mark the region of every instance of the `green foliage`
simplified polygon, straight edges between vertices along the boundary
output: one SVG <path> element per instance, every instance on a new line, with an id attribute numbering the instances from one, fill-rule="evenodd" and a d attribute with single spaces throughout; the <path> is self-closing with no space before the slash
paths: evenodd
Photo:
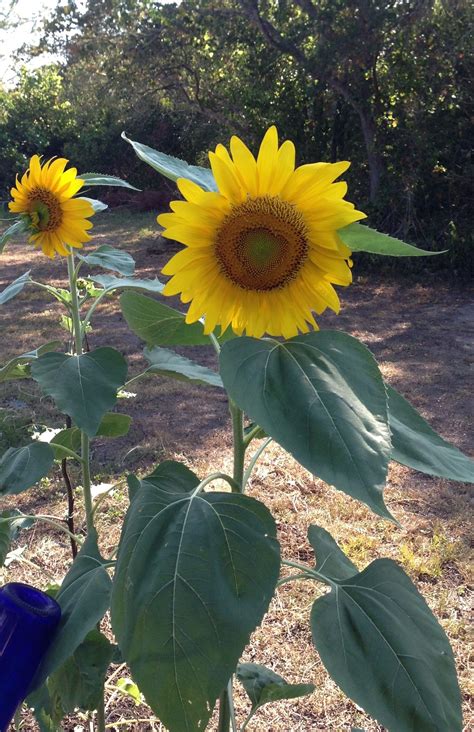
<path id="1" fill-rule="evenodd" d="M 441 254 L 443 252 L 435 252 L 417 248 L 400 240 L 374 230 L 367 226 L 355 223 L 340 230 L 339 233 L 345 244 L 354 252 L 368 252 L 374 254 L 381 255 L 402 257 L 425 256 Z"/>
<path id="2" fill-rule="evenodd" d="M 28 271 L 22 275 L 9 284 L 0 294 L 0 306 L 6 303 L 20 293 L 28 282 L 30 278 L 29 275 L 31 271 Z"/>
<path id="3" fill-rule="evenodd" d="M 252 704 L 252 716 L 262 706 L 268 703 L 281 700 L 298 698 L 312 693 L 316 687 L 312 684 L 289 684 L 280 676 L 271 670 L 262 665 L 251 663 L 241 663 L 237 665 L 236 675 L 237 679 L 241 682 Z"/>
<path id="4" fill-rule="evenodd" d="M 303 465 L 328 483 L 363 501 L 377 513 L 386 517 L 390 515 L 384 503 L 382 493 L 390 452 L 390 445 L 385 388 L 377 364 L 368 350 L 353 337 L 338 331 L 320 331 L 296 337 L 282 343 L 272 339 L 261 340 L 243 337 L 223 345 L 220 361 L 221 377 L 230 396 L 249 416 L 286 449 Z"/>
<path id="5" fill-rule="evenodd" d="M 165 154 L 145 145 L 131 140 L 123 133 L 121 137 L 131 144 L 138 157 L 147 163 L 159 173 L 173 181 L 177 181 L 180 178 L 186 178 L 196 183 L 206 190 L 211 191 L 216 191 L 217 187 L 212 172 L 207 168 L 190 165 L 184 161 Z"/>
<path id="6" fill-rule="evenodd" d="M 156 278 L 152 280 L 145 280 L 129 277 L 117 277 L 109 275 L 99 275 L 90 277 L 93 281 L 101 286 L 105 292 L 110 293 L 117 290 L 134 289 L 142 290 L 154 293 L 160 293 L 163 289 L 163 284 Z M 100 290 L 98 294 L 102 294 Z"/>
<path id="7" fill-rule="evenodd" d="M 60 668 L 51 675 L 48 681 L 48 688 L 52 696 L 60 700 L 63 711 L 63 715 L 72 712 L 77 708 L 83 711 L 94 711 L 99 705 L 106 674 L 112 655 L 112 646 L 108 639 L 96 629 L 92 629 L 82 642 Z"/>
<path id="8" fill-rule="evenodd" d="M 9 240 L 13 236 L 21 234 L 27 231 L 28 225 L 25 220 L 20 219 L 17 220 L 4 231 L 0 235 L 0 254 L 1 254 Z M 3 302 L 7 302 L 4 299 Z"/>
<path id="9" fill-rule="evenodd" d="M 54 350 L 61 344 L 57 341 L 52 341 L 21 355 L 13 358 L 2 367 L 0 367 L 0 382 L 15 379 L 27 378 L 30 374 L 29 366 L 31 362 L 43 354 Z"/>
<path id="10" fill-rule="evenodd" d="M 434 730 L 462 730 L 460 697 L 452 652 L 447 638 L 428 606 L 404 572 L 390 559 L 375 560 L 365 570 L 350 577 L 338 579 L 326 574 L 326 567 L 322 565 L 318 573 L 331 585 L 331 592 L 315 601 L 310 615 L 314 643 L 327 670 L 343 691 L 380 722 L 394 732 L 430 732 Z M 316 539 L 314 548 L 318 553 L 318 543 Z"/>
<path id="11" fill-rule="evenodd" d="M 319 526 L 311 525 L 308 530 L 308 539 L 314 551 L 316 559 L 316 570 L 322 573 L 331 580 L 338 581 L 347 579 L 355 575 L 358 570 L 354 563 L 349 559 L 339 547 L 336 542 L 328 532 Z"/>
<path id="12" fill-rule="evenodd" d="M 96 434 L 105 413 L 115 405 L 118 388 L 125 383 L 127 369 L 126 362 L 118 351 L 108 347 L 104 347 L 78 356 L 59 353 L 48 353 L 41 356 L 31 365 L 33 379 L 38 382 L 43 392 L 53 398 L 58 409 L 72 418 L 78 427 L 92 437 Z"/>
<path id="13" fill-rule="evenodd" d="M 130 277 L 134 274 L 135 267 L 135 263 L 132 256 L 126 252 L 107 245 L 102 245 L 90 254 L 84 255 L 79 254 L 78 258 L 89 266 L 99 266 L 106 269 L 115 271 L 125 276 Z"/>
<path id="14" fill-rule="evenodd" d="M 121 540 L 112 598 L 112 622 L 121 650 L 146 700 L 172 732 L 205 730 L 217 697 L 231 675 L 251 633 L 261 620 L 271 599 L 278 576 L 280 562 L 273 518 L 262 503 L 240 494 L 197 492 L 198 478 L 182 464 L 167 461 L 143 480 L 131 503 Z"/>
<path id="15" fill-rule="evenodd" d="M 126 292 L 121 295 L 120 302 L 123 315 L 131 330 L 145 341 L 150 346 L 177 345 L 209 345 L 209 337 L 204 335 L 204 327 L 199 321 L 188 326 L 185 322 L 185 316 L 180 312 L 158 301 L 143 295 L 131 292 Z"/>
<path id="16" fill-rule="evenodd" d="M 23 517 L 20 511 L 14 509 L 0 512 L 0 569 L 4 564 L 5 560 L 10 550 L 11 544 L 16 538 L 18 533 L 21 529 L 28 529 L 33 523 L 31 519 Z"/>
<path id="17" fill-rule="evenodd" d="M 48 473 L 53 463 L 54 455 L 52 448 L 46 443 L 35 442 L 19 448 L 9 448 L 0 461 L 0 495 L 17 494 L 32 486 Z"/>
<path id="18" fill-rule="evenodd" d="M 135 146 L 145 160 L 149 149 L 156 169 L 173 178 L 182 173 L 180 158 L 205 164 L 207 151 L 237 131 L 255 146 L 268 124 L 276 123 L 282 136 L 295 140 L 300 161 L 351 159 L 350 194 L 377 228 L 434 251 L 450 249 L 448 256 L 404 264 L 402 272 L 429 267 L 455 268 L 462 277 L 472 272 L 472 237 L 469 222 L 470 193 L 469 188 L 470 120 L 465 111 L 471 94 L 467 28 L 472 24 L 472 8 L 468 0 L 413 5 L 395 0 L 348 9 L 345 0 L 286 3 L 226 0 L 188 0 L 179 4 L 158 5 L 147 0 L 118 1 L 89 0 L 83 5 L 60 6 L 46 19 L 41 47 L 30 52 L 46 51 L 60 56 L 63 64 L 23 72 L 14 89 L 0 91 L 0 145 L 5 163 L 0 174 L 0 189 L 8 190 L 15 174 L 25 168 L 30 155 L 41 150 L 46 157 L 59 153 L 89 168 L 132 178 L 140 169 L 128 145 L 116 145 L 122 130 L 177 159 L 179 168 L 170 172 L 170 161 L 146 146 Z M 145 186 L 154 188 L 161 184 L 151 168 L 144 179 Z M 362 266 L 371 266 L 371 258 L 362 256 Z M 377 263 L 377 268 L 391 266 L 389 260 Z"/>
<path id="19" fill-rule="evenodd" d="M 112 176 L 98 173 L 86 173 L 84 174 L 79 174 L 79 178 L 85 182 L 87 186 L 105 186 L 109 187 L 111 186 L 128 188 L 134 190 L 139 190 L 126 181 L 116 176 Z"/>
<path id="20" fill-rule="evenodd" d="M 213 386 L 223 388 L 221 379 L 217 373 L 206 367 L 200 365 L 167 349 L 156 347 L 144 350 L 144 355 L 151 365 L 147 368 L 147 373 L 152 373 L 170 377 L 184 381 Z"/>
<path id="21" fill-rule="evenodd" d="M 37 688 L 72 655 L 104 615 L 109 606 L 112 583 L 105 567 L 106 563 L 100 555 L 97 544 L 97 532 L 91 531 L 68 572 L 55 599 L 59 603 L 62 612 L 60 624 L 52 644 L 39 668 L 32 686 L 33 690 Z"/>
<path id="22" fill-rule="evenodd" d="M 408 402 L 394 389 L 387 385 L 387 389 L 389 409 L 389 420 L 393 446 L 392 459 L 422 472 L 437 476 L 465 482 L 474 482 L 474 461 L 465 455 L 454 446 L 441 438 Z"/>

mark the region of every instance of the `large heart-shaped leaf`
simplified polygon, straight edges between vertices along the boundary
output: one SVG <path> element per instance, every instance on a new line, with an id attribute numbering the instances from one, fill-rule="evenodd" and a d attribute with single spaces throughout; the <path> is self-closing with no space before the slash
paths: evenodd
<path id="1" fill-rule="evenodd" d="M 402 464 L 428 474 L 464 482 L 474 482 L 474 461 L 445 440 L 433 430 L 410 403 L 394 389 L 386 384 L 388 398 L 389 414 L 389 422 L 392 435 L 392 459 Z"/>
<path id="2" fill-rule="evenodd" d="M 222 348 L 220 361 L 223 383 L 233 400 L 260 426 L 286 449 L 305 467 L 328 483 L 362 501 L 380 515 L 390 517 L 382 495 L 391 447 L 388 423 L 385 387 L 377 365 L 369 350 L 353 337 L 338 331 L 321 331 L 305 334 L 284 342 L 269 339 L 261 340 L 243 337 L 228 342 Z"/>
<path id="3" fill-rule="evenodd" d="M 126 362 L 118 351 L 108 347 L 104 347 L 78 356 L 59 353 L 48 353 L 42 356 L 33 363 L 31 369 L 33 378 L 38 382 L 43 392 L 53 398 L 59 410 L 72 418 L 78 427 L 92 437 L 96 434 L 104 414 L 113 407 L 116 401 L 118 388 L 125 383 L 127 369 Z"/>
<path id="4" fill-rule="evenodd" d="M 137 191 L 141 190 L 137 188 L 126 181 L 116 176 L 98 173 L 85 173 L 78 175 L 78 178 L 84 181 L 87 186 L 106 186 L 123 187 Z"/>
<path id="5" fill-rule="evenodd" d="M 31 271 L 27 271 L 15 280 L 8 285 L 4 290 L 0 292 L 0 305 L 4 304 L 15 297 L 15 296 L 21 292 L 30 279 L 29 275 Z"/>
<path id="6" fill-rule="evenodd" d="M 133 292 L 124 292 L 120 298 L 120 302 L 123 314 L 131 330 L 150 346 L 161 345 L 210 345 L 209 337 L 204 335 L 204 328 L 201 322 L 186 325 L 184 314 L 149 297 Z"/>
<path id="7" fill-rule="evenodd" d="M 62 612 L 60 624 L 54 640 L 39 669 L 32 686 L 32 690 L 37 688 L 72 655 L 88 634 L 102 618 L 108 609 L 112 583 L 105 567 L 106 563 L 100 555 L 97 544 L 97 532 L 91 531 L 66 576 L 56 597 Z"/>
<path id="8" fill-rule="evenodd" d="M 373 562 L 364 570 L 351 577 L 335 581 L 328 576 L 327 580 L 332 587 L 331 592 L 315 601 L 311 614 L 311 624 L 314 643 L 325 666 L 334 680 L 346 694 L 392 732 L 460 732 L 462 725 L 460 697 L 452 651 L 446 635 L 417 589 L 399 566 L 391 560 L 381 559 Z"/>
<path id="9" fill-rule="evenodd" d="M 149 361 L 150 365 L 146 372 L 174 378 L 180 380 L 219 387 L 223 387 L 221 378 L 217 373 L 208 368 L 194 362 L 167 349 L 155 347 L 153 349 L 144 349 L 144 356 Z"/>
<path id="10" fill-rule="evenodd" d="M 0 495 L 11 494 L 17 494 L 32 486 L 48 473 L 54 461 L 54 453 L 48 443 L 34 442 L 19 448 L 9 448 L 0 461 Z"/>
<path id="11" fill-rule="evenodd" d="M 265 506 L 254 499 L 239 494 L 219 493 L 196 493 L 198 478 L 180 463 L 165 462 L 146 479 L 135 494 L 128 512 L 121 540 L 112 599 L 112 623 L 119 645 L 137 683 L 148 703 L 171 732 L 199 732 L 205 729 L 217 697 L 225 686 L 251 633 L 261 620 L 272 596 L 278 576 L 280 562 L 273 518 Z"/>
<path id="12" fill-rule="evenodd" d="M 204 168 L 198 166 L 190 165 L 184 161 L 165 154 L 155 150 L 143 144 L 130 140 L 123 131 L 122 138 L 131 144 L 137 156 L 164 176 L 175 181 L 179 178 L 186 178 L 196 183 L 206 190 L 211 191 L 216 191 L 217 187 L 212 173 L 210 169 Z"/>
<path id="13" fill-rule="evenodd" d="M 53 341 L 42 345 L 36 349 L 13 358 L 2 367 L 0 369 L 0 382 L 15 379 L 27 378 L 29 374 L 28 371 L 28 365 L 33 361 L 43 354 L 54 350 L 60 346 L 60 341 Z"/>
<path id="14" fill-rule="evenodd" d="M 357 223 L 353 223 L 346 227 L 337 231 L 343 241 L 353 252 L 362 251 L 380 255 L 406 257 L 417 256 L 431 256 L 445 253 L 445 251 L 436 251 L 424 250 L 404 242 L 398 239 L 377 231 L 365 225 Z"/>
<path id="15" fill-rule="evenodd" d="M 125 251 L 117 249 L 108 245 L 104 245 L 87 255 L 82 255 L 78 254 L 77 257 L 90 266 L 99 266 L 106 269 L 118 272 L 128 277 L 133 275 L 135 268 L 135 262 L 132 256 Z"/>
<path id="16" fill-rule="evenodd" d="M 111 292 L 120 289 L 135 289 L 158 293 L 162 292 L 164 285 L 156 278 L 152 280 L 150 279 L 137 279 L 130 277 L 117 277 L 110 275 L 99 275 L 93 276 L 90 279 L 101 286 L 106 292 Z"/>

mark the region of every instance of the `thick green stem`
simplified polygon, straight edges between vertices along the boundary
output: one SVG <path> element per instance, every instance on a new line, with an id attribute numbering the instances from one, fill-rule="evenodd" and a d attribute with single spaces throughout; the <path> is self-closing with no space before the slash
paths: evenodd
<path id="1" fill-rule="evenodd" d="M 233 478 L 235 482 L 239 487 L 239 492 L 243 492 L 244 486 L 243 482 L 244 474 L 245 445 L 244 440 L 243 414 L 241 409 L 231 400 L 229 400 L 229 408 L 232 420 L 233 440 Z"/>
<path id="2" fill-rule="evenodd" d="M 69 281 L 71 296 L 71 310 L 74 334 L 75 351 L 77 355 L 81 355 L 83 351 L 82 347 L 83 335 L 83 330 L 80 316 L 78 296 L 76 282 L 77 274 L 74 263 L 74 256 L 72 253 L 67 257 Z M 90 461 L 89 448 L 89 438 L 83 431 L 81 435 L 82 480 L 87 529 L 88 533 L 94 528 L 93 515 L 93 507 L 91 491 Z"/>
<path id="3" fill-rule="evenodd" d="M 67 262 L 69 279 L 69 283 L 71 295 L 71 310 L 73 325 L 75 349 L 77 355 L 82 355 L 82 327 L 79 310 L 78 293 L 77 294 L 76 277 L 74 267 L 74 257 L 72 253 L 67 256 Z"/>
<path id="4" fill-rule="evenodd" d="M 89 437 L 82 431 L 81 438 L 82 472 L 82 482 L 84 501 L 84 505 L 86 516 L 86 524 L 88 534 L 94 527 L 94 514 L 91 487 L 90 462 L 89 450 L 90 444 Z"/>
<path id="5" fill-rule="evenodd" d="M 233 479 L 235 486 L 232 487 L 233 492 L 237 492 L 242 493 L 244 489 L 244 471 L 245 449 L 243 419 L 243 411 L 229 398 L 229 408 L 232 421 L 233 441 Z M 234 723 L 232 689 L 232 685 L 231 681 L 221 694 L 219 702 L 219 715 L 218 732 L 229 732 L 231 721 L 233 729 L 235 727 Z"/>
<path id="6" fill-rule="evenodd" d="M 219 697 L 219 713 L 218 728 L 218 732 L 228 732 L 230 728 L 230 723 L 231 719 L 230 714 L 230 701 L 227 686 Z"/>
<path id="7" fill-rule="evenodd" d="M 97 732 L 105 732 L 106 728 L 105 723 L 105 708 L 104 695 L 102 695 L 97 708 L 97 714 L 96 718 L 97 728 Z"/>

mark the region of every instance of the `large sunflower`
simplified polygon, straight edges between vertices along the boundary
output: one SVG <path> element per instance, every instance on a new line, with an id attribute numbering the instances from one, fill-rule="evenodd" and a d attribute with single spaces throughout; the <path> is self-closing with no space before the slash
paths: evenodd
<path id="1" fill-rule="evenodd" d="M 343 198 L 347 190 L 347 183 L 333 181 L 349 168 L 349 162 L 308 164 L 295 169 L 295 149 L 292 142 L 286 141 L 279 147 L 276 127 L 271 127 L 265 134 L 256 160 L 242 141 L 234 135 L 230 142 L 231 156 L 222 144 L 208 155 L 219 192 L 207 192 L 186 178 L 176 181 L 185 200 L 170 203 L 173 212 L 160 215 L 157 220 L 165 229 L 163 236 L 182 243 L 187 247 L 172 258 L 163 269 L 163 273 L 172 276 L 164 288 L 165 295 L 181 294 L 181 301 L 190 304 L 186 317 L 189 324 L 204 316 L 206 333 L 210 333 L 219 324 L 224 331 L 230 324 L 235 333 L 259 337 L 266 333 L 287 338 L 316 327 L 313 311 L 319 314 L 329 307 L 338 313 L 340 303 L 332 284 L 347 285 L 351 282 L 350 251 L 337 234 L 337 230 L 366 216 Z"/>
<path id="2" fill-rule="evenodd" d="M 64 170 L 68 160 L 61 158 L 51 160 L 42 165 L 37 154 L 30 159 L 30 167 L 20 180 L 16 177 L 16 187 L 11 189 L 12 201 L 8 204 L 11 212 L 23 214 L 28 218 L 29 229 L 32 233 L 29 239 L 37 248 L 41 248 L 46 255 L 53 258 L 56 252 L 64 256 L 70 254 L 67 246 L 79 248 L 91 238 L 86 231 L 92 227 L 92 223 L 86 219 L 94 213 L 92 205 L 84 199 L 73 197 L 85 183 L 76 177 L 78 171 L 74 168 Z"/>

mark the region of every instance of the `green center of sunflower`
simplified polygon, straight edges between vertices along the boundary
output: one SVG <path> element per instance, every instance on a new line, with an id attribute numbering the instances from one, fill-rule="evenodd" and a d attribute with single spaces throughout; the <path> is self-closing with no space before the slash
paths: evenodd
<path id="1" fill-rule="evenodd" d="M 295 278 L 306 259 L 308 250 L 307 229 L 302 215 L 290 204 L 277 197 L 264 196 L 259 198 L 251 199 L 235 207 L 224 220 L 217 233 L 215 249 L 216 255 L 222 270 L 232 282 L 247 290 L 266 291 L 282 287 Z"/>
<path id="2" fill-rule="evenodd" d="M 34 226 L 41 231 L 54 231 L 61 225 L 63 216 L 60 203 L 55 194 L 47 189 L 37 187 L 31 190 L 28 195 L 28 208 L 31 220 Z"/>

